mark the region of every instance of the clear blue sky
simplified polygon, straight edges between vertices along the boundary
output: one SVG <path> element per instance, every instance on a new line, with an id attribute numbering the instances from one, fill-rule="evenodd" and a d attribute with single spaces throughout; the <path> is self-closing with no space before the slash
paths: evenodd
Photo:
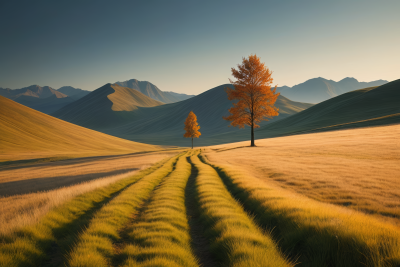
<path id="1" fill-rule="evenodd" d="M 193 94 L 197 94 L 216 86 L 226 83 L 231 76 L 230 68 L 240 63 L 242 58 L 255 53 L 273 72 L 274 82 L 280 86 L 292 86 L 314 77 L 322 77 L 336 81 L 346 77 L 353 77 L 361 81 L 370 81 L 379 79 L 394 80 L 400 78 L 400 0 L 388 1 L 243 1 L 151 1 L 7 1 L 0 1 L 0 87 L 19 88 L 35 84 L 57 88 L 68 85 L 88 90 L 93 90 L 109 82 L 123 81 L 134 78 L 152 82 L 162 90 Z"/>

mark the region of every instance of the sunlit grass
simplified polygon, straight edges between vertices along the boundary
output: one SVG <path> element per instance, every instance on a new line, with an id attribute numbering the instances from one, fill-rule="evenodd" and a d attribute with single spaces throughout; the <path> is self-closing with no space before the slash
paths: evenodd
<path id="1" fill-rule="evenodd" d="M 165 177 L 173 170 L 173 166 L 180 154 L 167 162 L 161 167 L 129 187 L 111 201 L 97 212 L 86 230 L 79 238 L 78 243 L 70 254 L 69 266 L 107 266 L 111 265 L 114 252 L 113 243 L 120 239 L 120 235 L 118 231 L 127 223 L 132 215 L 136 212 L 142 202 L 147 199 L 152 191 L 161 181 Z"/>
<path id="2" fill-rule="evenodd" d="M 262 181 L 244 173 L 232 166 L 215 166 L 229 189 L 243 204 L 246 209 L 255 214 L 258 222 L 268 229 L 273 229 L 274 236 L 279 242 L 279 246 L 293 257 L 298 256 L 302 266 L 396 266 L 400 264 L 400 232 L 399 228 L 391 224 L 380 221 L 370 216 L 344 208 L 319 202 L 283 189 L 272 187 Z"/>
<path id="3" fill-rule="evenodd" d="M 0 236 L 5 236 L 15 231 L 20 228 L 37 223 L 44 215 L 52 209 L 81 194 L 103 187 L 134 175 L 138 171 L 133 171 L 127 173 L 101 178 L 71 186 L 44 192 L 34 193 L 3 198 L 0 198 Z"/>
<path id="4" fill-rule="evenodd" d="M 269 184 L 288 189 L 318 201 L 344 206 L 351 209 L 364 212 L 386 221 L 396 224 L 400 227 L 400 163 L 399 142 L 400 124 L 386 126 L 308 134 L 256 140 L 257 147 L 249 147 L 249 141 L 211 147 L 206 149 L 208 158 L 217 164 L 228 164 L 239 166 L 248 174 L 265 181 Z"/>
<path id="5" fill-rule="evenodd" d="M 291 266 L 278 250 L 270 237 L 256 226 L 238 203 L 234 200 L 226 189 L 218 174 L 212 167 L 201 162 L 197 156 L 192 156 L 191 160 L 199 172 L 198 176 L 196 180 L 196 185 L 201 214 L 201 220 L 208 227 L 208 231 L 204 233 L 210 240 L 212 254 L 223 266 Z"/>
<path id="6" fill-rule="evenodd" d="M 191 173 L 191 166 L 187 161 L 185 157 L 180 157 L 176 165 L 176 168 L 155 191 L 140 220 L 132 226 L 132 231 L 128 234 L 132 243 L 124 249 L 123 254 L 127 259 L 122 266 L 171 266 L 194 267 L 199 265 L 191 250 L 188 220 L 186 215 L 185 198 L 185 188 L 189 177 Z"/>
<path id="7" fill-rule="evenodd" d="M 9 235 L 2 237 L 0 248 L 0 260 L 1 266 L 6 266 L 10 267 L 17 266 L 40 266 L 48 259 L 52 244 L 56 244 L 64 249 L 69 249 L 76 235 L 85 225 L 91 217 L 91 214 L 110 199 L 115 194 L 122 190 L 126 187 L 159 168 L 165 161 L 165 159 L 152 167 L 142 171 L 136 175 L 125 179 L 120 180 L 107 186 L 82 194 L 50 211 L 35 225 L 25 227 Z"/>

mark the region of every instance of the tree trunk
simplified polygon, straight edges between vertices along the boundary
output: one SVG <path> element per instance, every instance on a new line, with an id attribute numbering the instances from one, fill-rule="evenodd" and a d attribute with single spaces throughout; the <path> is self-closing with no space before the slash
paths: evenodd
<path id="1" fill-rule="evenodd" d="M 192 138 L 192 150 L 193 148 L 193 136 Z"/>
<path id="2" fill-rule="evenodd" d="M 252 122 L 251 129 L 251 147 L 254 147 L 255 146 L 254 137 L 254 125 Z"/>

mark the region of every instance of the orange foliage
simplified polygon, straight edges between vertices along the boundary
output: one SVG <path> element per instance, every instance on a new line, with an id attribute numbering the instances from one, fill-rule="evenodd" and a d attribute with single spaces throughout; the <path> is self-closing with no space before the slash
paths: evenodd
<path id="1" fill-rule="evenodd" d="M 272 73 L 269 69 L 265 67 L 265 64 L 260 62 L 260 58 L 255 55 L 250 55 L 248 59 L 243 57 L 242 64 L 238 65 L 238 70 L 232 68 L 232 75 L 237 79 L 236 81 L 228 80 L 234 85 L 234 89 L 228 88 L 226 90 L 229 100 L 238 100 L 229 110 L 231 115 L 223 118 L 226 120 L 232 121 L 230 125 L 242 128 L 246 125 L 251 126 L 251 145 L 254 146 L 254 129 L 260 126 L 256 123 L 270 119 L 274 116 L 280 115 L 278 114 L 279 109 L 274 105 L 279 95 L 276 91 L 276 86 L 272 91 L 271 88 L 273 78 L 271 77 Z"/>
<path id="2" fill-rule="evenodd" d="M 193 147 L 193 138 L 197 138 L 202 134 L 198 131 L 200 128 L 200 126 L 198 126 L 197 119 L 196 115 L 191 111 L 188 116 L 185 122 L 185 126 L 184 128 L 186 132 L 185 131 L 184 137 L 188 138 L 192 138 L 192 149 Z"/>

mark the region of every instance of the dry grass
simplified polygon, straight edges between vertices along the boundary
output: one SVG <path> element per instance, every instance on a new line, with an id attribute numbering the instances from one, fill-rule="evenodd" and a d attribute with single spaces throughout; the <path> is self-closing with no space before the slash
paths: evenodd
<path id="1" fill-rule="evenodd" d="M 122 192 L 129 186 L 135 183 L 160 168 L 168 159 L 158 162 L 151 167 L 141 171 L 134 175 L 88 192 L 79 195 L 52 209 L 36 224 L 22 228 L 6 236 L 1 236 L 0 247 L 0 260 L 1 266 L 43 266 L 47 262 L 57 262 L 53 265 L 62 266 L 67 254 L 76 243 L 80 232 L 88 226 L 94 214 L 116 196 Z"/>
<path id="2" fill-rule="evenodd" d="M 293 266 L 293 264 L 288 262 L 280 252 L 268 233 L 263 233 L 243 209 L 240 204 L 236 202 L 226 188 L 217 172 L 210 166 L 201 162 L 198 156 L 192 156 L 191 160 L 198 172 L 196 179 L 196 196 L 200 210 L 201 215 L 200 220 L 207 228 L 204 234 L 210 241 L 211 252 L 217 261 L 223 266 L 243 267 L 246 266 Z"/>
<path id="3" fill-rule="evenodd" d="M 129 141 L 95 131 L 69 123 L 29 108 L 4 97 L 0 96 L 0 162 L 5 161 L 11 161 L 44 157 L 59 157 L 63 156 L 74 157 L 106 155 L 124 154 L 143 151 L 153 151 L 160 150 L 161 147 Z"/>
<path id="4" fill-rule="evenodd" d="M 138 171 L 133 171 L 123 174 L 102 178 L 68 187 L 66 187 L 50 191 L 0 198 L 0 235 L 4 235 L 9 234 L 19 228 L 36 223 L 51 209 L 71 199 L 76 196 L 101 187 L 106 186 L 119 180 L 133 175 Z"/>
<path id="5" fill-rule="evenodd" d="M 187 154 L 179 158 L 174 170 L 160 185 L 153 193 L 149 203 L 147 204 L 138 221 L 134 224 L 129 226 L 129 230 L 128 234 L 131 244 L 125 247 L 122 253 L 126 255 L 126 261 L 120 266 L 150 266 L 199 267 L 198 261 L 191 250 L 191 238 L 189 234 L 189 226 L 185 204 L 185 188 L 191 172 L 191 166 L 185 158 L 191 154 Z"/>
<path id="6" fill-rule="evenodd" d="M 400 225 L 400 155 L 399 151 L 400 145 L 400 125 L 388 126 L 310 134 L 276 138 L 270 139 L 256 140 L 257 147 L 253 148 L 249 147 L 249 141 L 211 147 L 206 149 L 208 159 L 218 164 L 229 164 L 237 166 L 254 176 L 273 185 L 289 189 L 317 200 L 343 206 L 368 213 L 395 224 Z"/>
<path id="7" fill-rule="evenodd" d="M 51 209 L 71 199 L 76 196 L 107 185 L 115 182 L 121 179 L 131 176 L 139 170 L 144 169 L 157 162 L 171 156 L 173 154 L 158 154 L 154 153 L 147 155 L 136 155 L 112 157 L 113 158 L 106 157 L 91 162 L 87 162 L 83 159 L 70 160 L 70 164 L 66 164 L 62 162 L 47 163 L 40 166 L 33 166 L 25 168 L 0 172 L 0 177 L 7 178 L 23 178 L 28 179 L 26 189 L 28 189 L 32 188 L 29 181 L 34 184 L 33 188 L 54 188 L 59 186 L 59 184 L 68 184 L 72 183 L 75 185 L 60 188 L 49 191 L 15 195 L 8 197 L 0 197 L 0 235 L 8 234 L 21 227 L 34 224 Z M 4 192 L 23 192 L 25 188 L 19 188 L 16 186 L 9 188 L 0 183 L 1 187 L 0 194 L 4 188 Z M 116 172 L 123 172 L 123 173 L 109 176 L 101 175 Z M 53 175 L 53 179 L 49 180 L 46 176 Z M 66 174 L 67 172 L 69 176 L 62 176 Z M 33 180 L 33 177 L 40 177 Z M 99 173 L 95 172 L 100 169 Z"/>
<path id="8" fill-rule="evenodd" d="M 180 151 L 164 151 L 162 152 L 140 153 L 125 155 L 106 156 L 85 158 L 72 159 L 54 162 L 49 162 L 17 167 L 10 167 L 6 166 L 0 167 L 0 196 L 9 196 L 15 194 L 22 194 L 53 189 L 99 178 L 116 175 L 136 170 L 146 165 L 150 165 L 167 157 L 171 157 Z"/>
<path id="9" fill-rule="evenodd" d="M 105 205 L 97 212 L 84 232 L 80 235 L 79 240 L 69 257 L 69 266 L 97 266 L 111 266 L 114 254 L 114 250 L 113 246 L 115 242 L 121 239 L 119 231 L 129 220 L 133 214 L 135 214 L 142 203 L 146 200 L 157 185 L 167 176 L 172 172 L 175 164 L 179 156 L 175 156 L 158 169 L 139 180 L 139 181 L 128 187 L 106 205 Z"/>
<path id="10" fill-rule="evenodd" d="M 383 267 L 400 266 L 400 233 L 399 228 L 392 224 L 383 222 L 368 215 L 342 207 L 316 201 L 284 189 L 269 186 L 267 183 L 244 173 L 235 166 L 219 166 L 213 165 L 218 171 L 231 193 L 242 202 L 247 211 L 255 215 L 259 224 L 273 231 L 275 238 L 282 250 L 287 252 L 293 258 L 297 258 L 301 266 L 347 266 L 351 267 L 358 266 L 379 266 Z"/>

